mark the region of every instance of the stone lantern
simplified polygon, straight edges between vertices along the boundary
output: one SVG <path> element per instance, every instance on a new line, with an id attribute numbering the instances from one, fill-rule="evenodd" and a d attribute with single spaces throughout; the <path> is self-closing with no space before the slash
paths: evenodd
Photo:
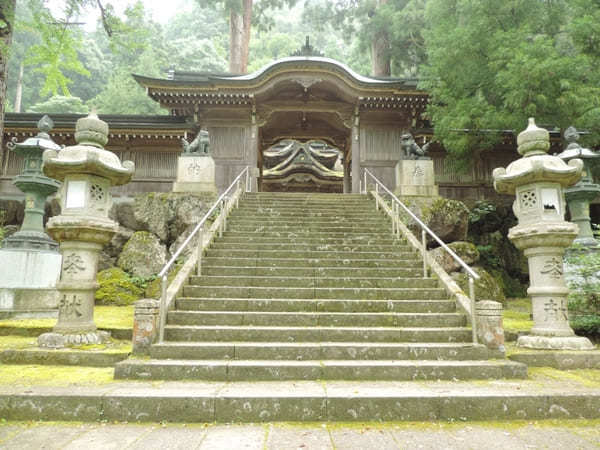
<path id="1" fill-rule="evenodd" d="M 46 198 L 56 192 L 60 186 L 59 182 L 42 174 L 42 155 L 45 150 L 59 151 L 60 147 L 52 141 L 48 133 L 53 127 L 53 121 L 46 115 L 38 123 L 39 134 L 18 144 L 15 137 L 8 145 L 10 150 L 24 158 L 24 171 L 15 178 L 13 183 L 22 191 L 25 197 L 24 219 L 20 230 L 3 241 L 0 256 L 3 264 L 0 273 L 0 311 L 7 311 L 12 314 L 42 315 L 56 310 L 57 304 L 55 286 L 59 278 L 61 256 L 58 250 L 58 244 L 45 233 L 43 222 Z"/>
<path id="2" fill-rule="evenodd" d="M 50 219 L 47 225 L 48 232 L 59 242 L 63 259 L 60 282 L 56 285 L 59 292 L 59 317 L 52 333 L 42 334 L 38 340 L 39 346 L 58 347 L 71 345 L 100 343 L 108 338 L 108 333 L 98 332 L 93 319 L 94 295 L 98 286 L 96 280 L 99 253 L 118 229 L 118 224 L 107 217 L 112 204 L 110 187 L 129 183 L 134 171 L 134 164 L 130 161 L 121 162 L 115 154 L 102 148 L 108 141 L 108 125 L 93 114 L 77 121 L 75 136 L 77 145 L 64 148 L 59 152 L 52 150 L 45 151 L 43 157 L 45 174 L 63 182 L 60 194 L 62 213 Z"/>
<path id="3" fill-rule="evenodd" d="M 600 162 L 600 154 L 586 148 L 582 148 L 577 142 L 579 138 L 579 134 L 574 127 L 569 127 L 564 134 L 565 139 L 568 143 L 567 148 L 557 156 L 565 161 L 569 161 L 575 158 L 581 159 L 584 164 L 582 176 L 581 180 L 575 185 L 566 189 L 565 194 L 571 216 L 571 221 L 575 223 L 579 226 L 579 232 L 574 243 L 589 248 L 596 248 L 600 246 L 599 242 L 595 239 L 591 227 L 589 211 L 589 205 L 600 193 L 600 185 L 595 183 L 592 174 L 592 168 L 594 163 Z"/>
<path id="4" fill-rule="evenodd" d="M 511 163 L 507 168 L 497 168 L 493 171 L 494 187 L 499 193 L 517 195 L 512 207 L 519 223 L 510 229 L 508 237 L 528 258 L 530 285 L 528 292 L 532 299 L 533 327 L 529 336 L 521 336 L 516 344 L 523 347 L 546 349 L 567 349 L 580 350 L 594 348 L 587 338 L 575 336 L 568 322 L 567 300 L 568 290 L 564 279 L 563 256 L 566 248 L 570 246 L 578 231 L 577 225 L 564 221 L 565 206 L 563 189 L 574 184 L 580 179 L 583 166 L 581 159 L 571 159 L 568 164 L 558 157 L 547 154 L 550 144 L 548 131 L 537 127 L 533 119 L 529 119 L 529 127 L 517 137 L 518 151 L 523 157 Z"/>

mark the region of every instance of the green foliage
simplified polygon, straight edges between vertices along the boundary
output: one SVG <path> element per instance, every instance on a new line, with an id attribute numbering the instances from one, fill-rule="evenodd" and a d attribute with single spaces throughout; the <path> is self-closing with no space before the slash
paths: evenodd
<path id="1" fill-rule="evenodd" d="M 89 112 L 88 108 L 79 97 L 54 95 L 44 102 L 38 103 L 28 108 L 27 112 L 41 113 L 45 113 L 49 114 L 53 113 L 58 114 L 72 113 L 85 114 Z"/>
<path id="2" fill-rule="evenodd" d="M 95 295 L 96 304 L 101 305 L 123 306 L 132 304 L 137 300 L 141 298 L 144 292 L 125 271 L 118 268 L 111 268 L 99 272 L 97 279 L 100 286 Z M 139 283 L 139 280 L 134 280 Z"/>
<path id="3" fill-rule="evenodd" d="M 574 38 L 572 7 L 566 1 L 502 2 L 491 0 L 466 1 L 456 0 L 429 0 L 426 9 L 427 28 L 424 32 L 428 58 L 421 87 L 430 92 L 432 100 L 427 112 L 434 125 L 435 136 L 454 157 L 466 167 L 473 158 L 473 153 L 488 150 L 500 141 L 502 134 L 490 130 L 523 130 L 527 117 L 535 116 L 538 123 L 563 128 L 571 124 L 592 129 L 597 143 L 598 122 L 594 123 L 589 117 L 598 118 L 600 103 L 598 57 L 585 52 L 583 45 Z M 600 7 L 594 0 L 581 0 L 580 17 L 596 15 Z"/>
<path id="4" fill-rule="evenodd" d="M 567 262 L 573 265 L 577 272 L 575 277 L 569 282 L 570 292 L 568 299 L 568 304 L 571 325 L 578 334 L 595 335 L 600 336 L 600 252 L 590 252 L 583 249 L 574 251 L 567 257 Z"/>

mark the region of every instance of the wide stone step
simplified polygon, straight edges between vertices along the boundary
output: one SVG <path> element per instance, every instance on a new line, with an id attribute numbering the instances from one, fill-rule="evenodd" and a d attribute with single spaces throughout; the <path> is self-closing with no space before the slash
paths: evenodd
<path id="1" fill-rule="evenodd" d="M 191 276 L 189 282 L 189 286 L 213 286 L 236 287 L 270 287 L 333 288 L 406 288 L 418 286 L 420 288 L 435 288 L 439 287 L 438 280 L 433 278 L 422 278 L 418 277 L 408 278 L 354 278 L 350 277 L 340 278 L 314 277 L 287 277 L 265 276 L 237 276 Z"/>
<path id="2" fill-rule="evenodd" d="M 293 224 L 283 225 L 267 225 L 263 223 L 258 225 L 244 225 L 228 226 L 228 230 L 235 230 L 236 232 L 257 233 L 295 233 L 299 234 L 316 233 L 327 233 L 340 234 L 357 233 L 362 234 L 371 229 L 377 229 L 380 233 L 385 229 L 381 226 L 373 227 L 365 226 L 355 223 L 356 224 L 349 223 L 336 225 L 334 224 L 317 224 L 297 225 Z M 391 222 L 388 231 L 391 235 Z"/>
<path id="3" fill-rule="evenodd" d="M 401 300 L 408 299 L 441 300 L 445 299 L 449 296 L 444 289 L 436 288 L 332 288 L 273 287 L 193 286 L 189 285 L 183 287 L 183 295 L 189 297 L 228 298 L 232 297 L 241 298 L 274 298 L 317 299 L 348 299 L 371 300 Z"/>
<path id="4" fill-rule="evenodd" d="M 279 240 L 286 239 L 313 239 L 317 240 L 324 239 L 334 240 L 343 239 L 361 240 L 365 241 L 380 240 L 389 240 L 393 238 L 389 230 L 381 230 L 379 228 L 371 230 L 363 230 L 350 232 L 346 231 L 339 232 L 301 229 L 283 231 L 281 230 L 277 231 L 273 230 L 254 231 L 226 230 L 222 237 L 227 237 L 232 236 L 236 237 L 259 238 L 278 238 Z"/>
<path id="5" fill-rule="evenodd" d="M 471 330 L 463 327 L 439 327 L 433 328 L 405 327 L 294 327 L 256 326 L 252 327 L 244 326 L 198 326 L 166 325 L 165 330 L 165 340 L 170 341 L 184 341 L 188 342 L 201 341 L 213 341 L 278 342 L 320 342 L 324 341 L 331 342 L 470 342 L 472 338 Z"/>
<path id="6" fill-rule="evenodd" d="M 212 250 L 230 249 L 235 250 L 252 250 L 256 251 L 260 250 L 267 251 L 298 251 L 302 252 L 321 251 L 331 251 L 338 252 L 342 251 L 349 252 L 382 252 L 386 253 L 393 252 L 400 252 L 404 254 L 411 253 L 415 253 L 414 248 L 408 245 L 390 244 L 392 245 L 367 245 L 360 243 L 354 245 L 334 244 L 328 244 L 324 243 L 318 244 L 292 243 L 288 242 L 268 243 L 253 243 L 231 242 L 224 242 L 220 240 L 210 245 Z"/>
<path id="7" fill-rule="evenodd" d="M 321 251 L 285 250 L 243 249 L 231 249 L 209 248 L 206 252 L 206 256 L 211 257 L 251 258 L 269 259 L 278 258 L 313 259 L 318 259 L 322 260 L 331 259 L 379 259 L 383 258 L 390 259 L 414 259 L 421 256 L 415 252 L 406 252 L 398 251 L 380 252 L 374 251 L 370 252 L 348 251 L 335 251 L 327 250 Z"/>
<path id="8" fill-rule="evenodd" d="M 338 300 L 276 299 L 219 298 L 195 298 L 184 297 L 176 299 L 176 306 L 177 310 L 198 311 L 236 311 L 289 312 L 293 311 L 312 312 L 346 312 L 350 313 L 361 312 L 433 313 L 451 313 L 456 311 L 455 301 L 451 300 L 356 300 L 342 299 Z"/>
<path id="9" fill-rule="evenodd" d="M 312 326 L 321 327 L 426 327 L 458 327 L 465 326 L 466 322 L 464 315 L 456 313 L 435 314 L 429 313 L 371 313 L 289 312 L 252 312 L 244 311 L 240 312 L 226 311 L 180 311 L 169 311 L 167 322 L 170 325 L 194 325 L 255 326 L 293 326 L 308 327 Z"/>
<path id="10" fill-rule="evenodd" d="M 223 236 L 214 242 L 237 244 L 243 243 L 268 244 L 272 243 L 277 244 L 285 243 L 290 244 L 296 243 L 300 245 L 390 245 L 407 246 L 411 249 L 413 248 L 403 240 L 395 239 L 388 233 L 379 235 L 354 235 L 354 234 L 335 237 L 331 237 L 326 235 L 317 237 L 311 235 L 287 237 L 271 236 L 273 237 L 259 235 L 252 233 L 239 233 L 230 230 L 223 233 Z"/>
<path id="11" fill-rule="evenodd" d="M 308 226 L 341 225 L 380 226 L 390 224 L 389 219 L 382 217 L 377 217 L 367 216 L 359 219 L 335 216 L 327 217 L 308 217 L 298 214 L 294 217 L 291 213 L 289 216 L 283 217 L 276 215 L 265 215 L 254 218 L 242 215 L 228 216 L 228 224 L 246 226 L 263 224 L 268 225 Z"/>
<path id="12" fill-rule="evenodd" d="M 202 266 L 202 275 L 215 276 L 262 276 L 285 277 L 301 276 L 304 277 L 344 277 L 359 278 L 364 277 L 377 278 L 400 277 L 423 277 L 423 268 L 348 268 L 326 267 L 256 267 L 214 266 L 208 267 Z"/>
<path id="13" fill-rule="evenodd" d="M 376 219 L 385 221 L 390 219 L 387 216 L 372 209 L 366 210 L 360 210 L 349 208 L 341 208 L 336 211 L 328 209 L 308 210 L 300 211 L 296 208 L 280 209 L 273 209 L 261 208 L 257 209 L 241 207 L 233 210 L 229 216 L 232 220 L 242 218 L 247 220 L 256 221 L 267 219 L 289 219 L 300 218 L 304 220 L 330 220 L 334 219 L 357 220 L 369 220 Z"/>
<path id="14" fill-rule="evenodd" d="M 333 360 L 309 361 L 203 360 L 143 360 L 128 360 L 115 365 L 115 379 L 197 380 L 234 381 L 315 380 L 393 380 L 397 381 L 418 380 L 450 380 L 516 378 L 526 378 L 527 374 L 525 365 L 508 361 L 399 361 L 381 360 L 363 361 Z"/>
<path id="15" fill-rule="evenodd" d="M 482 345 L 467 343 L 384 343 L 306 342 L 302 343 L 274 342 L 270 343 L 260 342 L 256 343 L 252 342 L 166 342 L 152 346 L 150 356 L 155 359 L 230 359 L 253 360 L 392 360 L 479 360 L 488 358 L 488 349 Z"/>
<path id="16" fill-rule="evenodd" d="M 217 257 L 207 256 L 202 258 L 202 267 L 227 266 L 261 267 L 265 268 L 270 267 L 331 267 L 336 266 L 340 268 L 414 268 L 419 266 L 419 261 L 416 257 L 412 259 L 355 259 L 357 258 L 337 259 L 331 258 L 327 259 L 313 258 L 309 259 L 305 258 L 261 258 L 225 257 Z"/>

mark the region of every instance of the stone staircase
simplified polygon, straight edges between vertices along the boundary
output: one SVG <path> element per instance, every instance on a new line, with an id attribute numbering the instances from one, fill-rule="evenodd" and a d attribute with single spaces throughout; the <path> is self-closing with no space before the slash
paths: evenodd
<path id="1" fill-rule="evenodd" d="M 525 365 L 505 360 L 489 360 L 488 350 L 483 345 L 474 345 L 464 316 L 434 278 L 422 278 L 422 261 L 419 253 L 405 243 L 392 239 L 389 219 L 376 211 L 374 202 L 368 196 L 327 194 L 260 193 L 245 195 L 228 219 L 228 227 L 222 238 L 217 238 L 202 260 L 202 276 L 192 276 L 168 316 L 164 343 L 152 345 L 150 359 L 132 359 L 116 364 L 115 379 L 185 379 L 227 381 L 322 380 L 410 380 L 523 378 L 527 376 Z"/>

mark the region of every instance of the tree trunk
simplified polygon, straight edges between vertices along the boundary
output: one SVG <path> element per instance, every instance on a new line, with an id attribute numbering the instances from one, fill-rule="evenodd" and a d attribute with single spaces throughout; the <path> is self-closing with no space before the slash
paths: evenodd
<path id="1" fill-rule="evenodd" d="M 249 45 L 251 26 L 252 10 L 253 0 L 243 0 L 243 8 L 241 13 L 237 11 L 231 10 L 230 15 L 230 51 L 229 72 L 236 74 L 243 74 L 247 72 Z"/>
<path id="2" fill-rule="evenodd" d="M 8 52 L 12 39 L 13 28 L 16 0 L 0 0 L 0 146 L 2 157 L 0 160 L 4 160 L 4 147 L 3 143 L 4 125 L 5 102 L 6 96 L 6 80 L 8 64 Z"/>
<path id="3" fill-rule="evenodd" d="M 388 31 L 384 29 L 376 32 L 371 43 L 371 51 L 372 73 L 374 77 L 387 77 L 391 76 L 391 63 L 390 40 Z M 377 8 L 387 3 L 389 0 L 377 0 L 376 5 Z"/>
<path id="4" fill-rule="evenodd" d="M 391 76 L 391 65 L 389 37 L 387 32 L 381 32 L 376 34 L 376 35 L 371 43 L 371 50 L 372 72 L 374 77 L 387 77 Z"/>
<path id="5" fill-rule="evenodd" d="M 19 70 L 19 74 L 17 82 L 16 89 L 14 106 L 14 110 L 17 114 L 21 112 L 22 94 L 23 83 L 24 71 L 24 65 L 23 61 L 21 61 Z"/>

